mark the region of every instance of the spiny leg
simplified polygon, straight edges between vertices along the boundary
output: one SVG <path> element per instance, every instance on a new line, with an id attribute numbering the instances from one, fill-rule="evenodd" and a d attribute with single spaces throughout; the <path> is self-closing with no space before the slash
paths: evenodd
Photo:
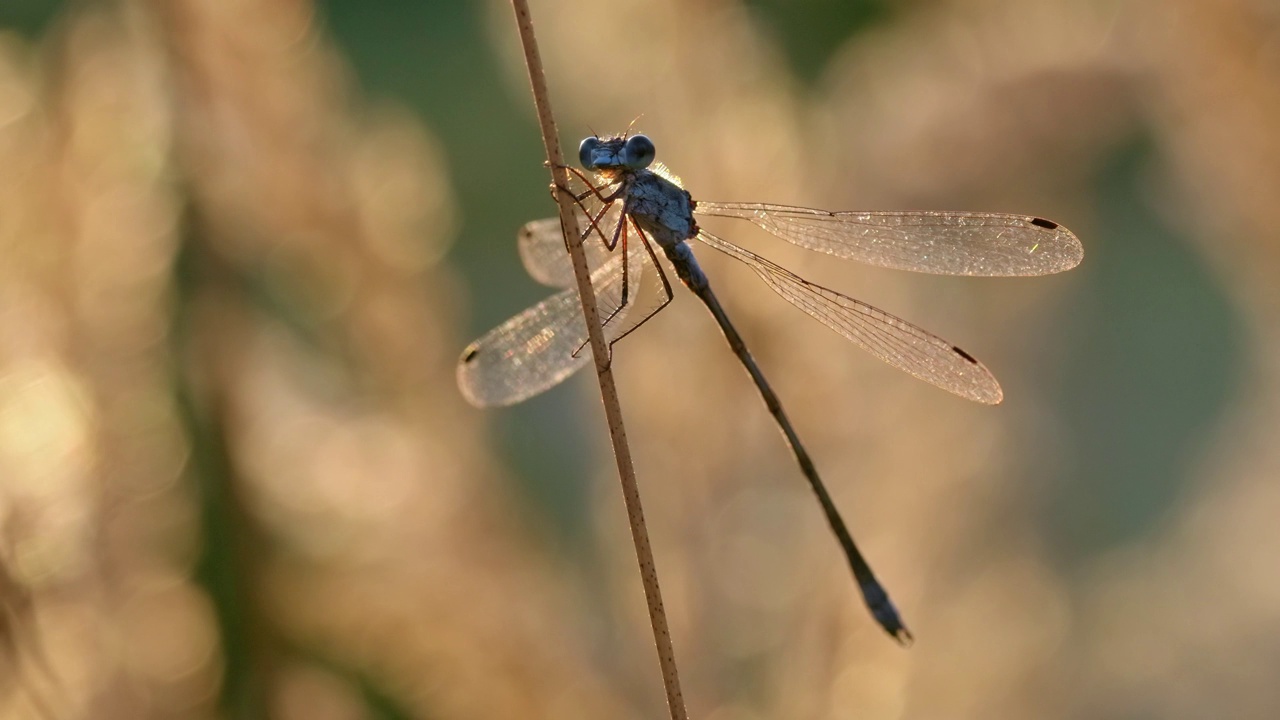
<path id="1" fill-rule="evenodd" d="M 674 296 L 670 282 L 651 245 L 651 241 L 630 216 L 624 216 L 624 220 L 631 223 L 651 260 L 651 264 L 661 280 L 665 297 L 660 304 L 651 310 L 638 322 L 609 343 L 610 347 L 633 332 L 666 307 L 672 300 Z"/>
<path id="2" fill-rule="evenodd" d="M 602 323 L 602 327 L 608 325 L 628 303 L 630 287 L 629 278 L 629 264 L 627 221 L 627 208 L 625 200 L 621 213 L 621 219 L 614 231 L 612 244 L 606 243 L 608 250 L 612 252 L 621 241 L 623 267 L 622 274 L 622 290 L 619 304 Z"/>
<path id="3" fill-rule="evenodd" d="M 609 312 L 608 316 L 601 323 L 602 329 L 608 326 L 623 310 L 630 300 L 629 261 L 627 221 L 626 207 L 625 202 L 618 225 L 613 234 L 613 243 L 605 242 L 606 247 L 612 252 L 621 241 L 622 249 L 622 289 L 618 305 Z M 572 353 L 573 357 L 577 357 L 586 346 L 585 342 Z M 612 340 L 609 344 L 611 350 Z"/>
<path id="4" fill-rule="evenodd" d="M 607 182 L 601 185 L 597 186 L 588 178 L 584 172 L 571 165 L 561 165 L 557 167 L 574 174 L 588 189 L 577 194 L 567 187 L 557 187 L 563 192 L 572 196 L 579 204 L 583 211 L 587 212 L 586 208 L 580 202 L 593 194 L 600 203 L 607 205 L 618 198 L 623 192 L 624 188 L 622 182 L 617 180 Z M 601 190 L 609 187 L 618 184 L 618 188 L 605 197 Z"/>
<path id="5" fill-rule="evenodd" d="M 579 197 L 566 187 L 552 186 L 553 193 L 557 190 L 571 197 L 577 207 L 587 219 L 588 223 L 587 228 L 579 230 L 579 238 L 584 243 L 594 230 L 604 245 L 609 245 L 609 239 L 599 227 L 599 222 L 612 206 L 615 199 L 607 201 L 594 216 L 582 202 L 585 195 Z"/>
<path id="6" fill-rule="evenodd" d="M 621 187 L 616 191 L 606 200 L 600 190 L 620 181 L 612 181 L 597 187 L 586 175 L 582 170 L 570 165 L 563 165 L 559 167 L 572 173 L 576 176 L 586 185 L 588 189 L 579 195 L 578 199 L 584 199 L 589 195 L 594 194 L 603 203 L 607 203 L 616 198 L 622 191 Z"/>
<path id="7" fill-rule="evenodd" d="M 613 345 L 629 335 L 662 310 L 673 300 L 674 294 L 669 280 L 652 247 L 651 242 L 647 236 L 629 216 L 624 216 L 625 221 L 632 223 L 632 227 L 642 243 L 644 248 L 650 259 L 653 269 L 657 272 L 663 287 L 664 297 L 660 304 L 650 310 L 637 322 L 608 343 L 611 351 Z M 585 342 L 574 351 L 575 358 L 586 346 Z"/>
<path id="8" fill-rule="evenodd" d="M 618 306 L 611 311 L 609 315 L 602 323 L 602 328 L 608 325 L 628 303 L 630 290 L 629 271 L 628 234 L 626 230 L 627 214 L 627 204 L 624 199 L 620 215 L 620 220 L 613 233 L 611 242 L 599 227 L 599 222 L 612 206 L 616 199 L 608 201 L 594 217 L 588 216 L 590 227 L 582 231 L 582 239 L 584 243 L 593 229 L 601 238 L 606 248 L 611 252 L 615 250 L 620 240 L 622 244 L 623 282 L 621 297 Z M 582 211 L 587 215 L 587 210 L 583 205 L 580 198 L 575 197 L 575 202 Z M 575 358 L 581 350 L 581 345 L 573 354 Z M 610 197 L 616 198 L 622 191 Z"/>
<path id="9" fill-rule="evenodd" d="M 556 189 L 571 197 L 578 208 L 588 219 L 589 227 L 581 231 L 580 238 L 584 243 L 593 230 L 609 250 L 613 250 L 617 242 L 616 231 L 612 244 L 598 224 L 624 190 L 620 188 L 606 197 L 602 194 L 584 178 L 590 189 L 579 194 L 574 193 L 570 188 L 559 186 L 553 186 L 553 194 Z M 594 193 L 602 204 L 599 211 L 593 215 L 583 202 L 589 196 Z M 581 172 L 570 166 L 560 166 L 574 172 L 583 177 Z"/>

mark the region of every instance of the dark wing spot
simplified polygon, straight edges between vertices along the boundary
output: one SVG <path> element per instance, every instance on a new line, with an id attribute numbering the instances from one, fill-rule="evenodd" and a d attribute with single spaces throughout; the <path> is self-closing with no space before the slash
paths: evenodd
<path id="1" fill-rule="evenodd" d="M 1058 229 L 1059 225 L 1049 220 L 1037 217 L 1031 220 L 1031 224 L 1040 227 L 1050 230 Z"/>
<path id="2" fill-rule="evenodd" d="M 462 358 L 462 363 L 468 363 L 475 359 L 479 352 L 479 348 L 475 346 L 470 346 L 464 350 Z"/>
<path id="3" fill-rule="evenodd" d="M 978 363 L 977 359 L 959 347 L 953 346 L 952 350 L 971 363 L 976 365 Z"/>

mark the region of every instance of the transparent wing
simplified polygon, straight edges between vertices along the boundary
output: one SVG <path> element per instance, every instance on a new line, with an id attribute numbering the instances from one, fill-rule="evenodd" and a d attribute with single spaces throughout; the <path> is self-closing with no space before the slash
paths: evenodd
<path id="1" fill-rule="evenodd" d="M 573 270 L 564 242 L 558 218 L 550 218 L 528 222 L 518 233 L 518 248 L 523 265 L 531 277 L 542 284 L 554 287 L 567 288 L 575 285 Z M 580 232 L 588 233 L 583 244 L 589 267 L 593 272 L 604 264 L 612 256 L 600 236 L 608 237 L 612 242 L 612 235 L 620 219 L 621 203 L 615 201 L 596 222 L 597 232 L 590 226 L 590 218 L 581 210 L 576 212 Z M 587 207 L 592 209 L 594 215 L 599 213 L 600 202 L 595 201 Z"/>
<path id="2" fill-rule="evenodd" d="M 541 393 L 563 381 L 591 360 L 587 331 L 576 287 L 571 287 L 523 311 L 467 346 L 459 361 L 456 373 L 459 386 L 465 398 L 474 405 L 481 407 L 511 405 Z M 627 263 L 624 282 L 623 255 L 620 251 L 609 255 L 592 274 L 592 282 L 607 341 L 613 342 L 636 325 L 645 313 L 635 309 L 647 302 L 642 280 L 658 274 L 650 269 L 645 273 L 648 257 L 637 237 L 628 244 Z M 557 223 L 556 228 L 561 262 L 566 269 L 570 264 Z M 624 286 L 628 287 L 627 302 L 623 303 Z"/>
<path id="3" fill-rule="evenodd" d="M 566 379 L 590 360 L 590 353 L 573 354 L 586 332 L 576 289 L 569 289 L 556 294 L 516 315 L 466 347 L 458 364 L 456 374 L 460 390 L 469 403 L 479 407 L 503 406 L 517 403 L 547 390 Z"/>
<path id="4" fill-rule="evenodd" d="M 809 282 L 766 259 L 704 231 L 697 236 L 701 242 L 746 264 L 778 294 L 822 323 L 884 361 L 912 375 L 965 398 L 987 404 L 996 404 L 1002 400 L 1002 390 L 993 375 L 978 361 L 966 352 L 934 335 L 870 305 Z"/>
<path id="5" fill-rule="evenodd" d="M 695 211 L 702 215 L 745 219 L 782 239 L 805 248 L 877 266 L 936 274 L 978 276 L 1031 276 L 1057 273 L 1077 266 L 1083 258 L 1083 247 L 1075 235 L 1055 222 L 1032 216 L 990 213 L 942 212 L 836 212 L 768 204 L 698 202 Z"/>

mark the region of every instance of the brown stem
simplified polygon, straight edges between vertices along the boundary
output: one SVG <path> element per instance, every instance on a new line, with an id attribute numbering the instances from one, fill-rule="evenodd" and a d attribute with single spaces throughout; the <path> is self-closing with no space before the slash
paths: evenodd
<path id="1" fill-rule="evenodd" d="M 670 713 L 672 720 L 686 720 L 687 716 L 681 692 L 676 664 L 652 552 L 645 524 L 638 487 L 626 438 L 621 409 L 611 370 L 610 356 L 600 324 L 596 301 L 574 211 L 573 198 L 559 191 L 556 195 L 561 226 L 571 258 L 588 331 L 604 408 L 621 484 L 656 645 Z M 565 170 L 543 69 L 527 0 L 512 0 L 548 161 L 555 187 L 567 187 L 569 180 Z"/>

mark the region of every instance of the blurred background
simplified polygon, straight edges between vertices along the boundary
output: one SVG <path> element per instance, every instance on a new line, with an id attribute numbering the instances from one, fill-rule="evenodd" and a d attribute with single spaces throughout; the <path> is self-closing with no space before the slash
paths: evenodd
<path id="1" fill-rule="evenodd" d="M 835 209 L 970 209 L 1041 214 L 1073 228 L 1087 248 L 1081 268 L 1049 278 L 977 280 L 921 276 L 838 263 L 732 224 L 707 226 L 807 275 L 918 323 L 979 355 L 1004 384 L 1003 406 L 974 406 L 882 365 L 771 295 L 747 270 L 708 257 L 705 268 L 789 410 L 860 541 L 918 639 L 904 652 L 869 620 L 823 519 L 754 391 L 705 312 L 687 294 L 620 346 L 614 360 L 690 711 L 695 718 L 1266 718 L 1280 710 L 1280 224 L 1280 10 L 1268 0 L 672 0 L 540 1 L 533 6 L 564 143 L 637 124 L 698 199 L 791 203 Z M 0 718 L 656 718 L 666 713 L 650 633 L 593 379 L 586 375 L 512 410 L 480 412 L 463 403 L 453 367 L 468 340 L 547 294 L 522 272 L 513 239 L 521 223 L 554 211 L 510 7 L 503 1 L 4 0 L 0 7 Z"/>

